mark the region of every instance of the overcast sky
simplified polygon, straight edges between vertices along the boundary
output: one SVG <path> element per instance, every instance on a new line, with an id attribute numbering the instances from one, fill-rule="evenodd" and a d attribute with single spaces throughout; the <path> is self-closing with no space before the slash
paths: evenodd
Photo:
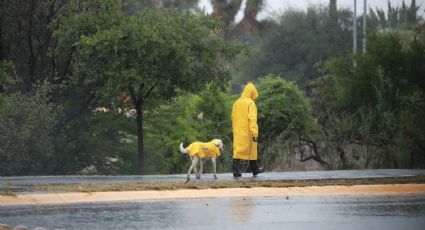
<path id="1" fill-rule="evenodd" d="M 260 20 L 266 17 L 276 15 L 282 12 L 286 9 L 290 8 L 305 9 L 310 5 L 319 5 L 317 4 L 328 5 L 330 0 L 265 0 L 265 4 L 263 9 L 256 18 Z M 368 7 L 372 7 L 374 9 L 377 7 L 386 11 L 387 9 L 388 0 L 367 0 Z M 337 0 L 337 8 L 353 8 L 354 0 Z M 212 6 L 209 0 L 200 0 L 198 5 L 199 5 L 201 9 L 205 7 L 205 9 L 208 13 L 212 13 Z M 363 4 L 364 0 L 357 0 L 357 15 L 362 14 L 363 10 Z M 425 0 L 416 0 L 416 4 L 421 6 L 419 13 L 424 16 Z M 241 20 L 243 16 L 243 11 L 246 0 L 243 0 L 243 5 L 241 9 L 236 16 L 236 22 Z M 403 0 L 390 0 L 390 3 L 395 6 L 397 5 L 401 6 Z M 412 0 L 405 0 L 406 5 L 410 6 Z"/>

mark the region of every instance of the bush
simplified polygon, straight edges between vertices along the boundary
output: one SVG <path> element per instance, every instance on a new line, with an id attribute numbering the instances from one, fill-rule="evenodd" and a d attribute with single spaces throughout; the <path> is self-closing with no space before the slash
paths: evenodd
<path id="1" fill-rule="evenodd" d="M 258 121 L 260 130 L 259 139 L 260 153 L 263 157 L 262 162 L 266 167 L 273 168 L 273 165 L 280 164 L 282 160 L 292 156 L 298 152 L 297 149 L 301 148 L 306 145 L 306 142 L 309 138 L 313 125 L 311 114 L 311 107 L 308 101 L 296 84 L 285 80 L 278 76 L 266 76 L 260 80 L 258 87 L 259 97 L 257 101 L 258 113 Z M 284 147 L 275 148 L 276 144 Z"/>
<path id="2" fill-rule="evenodd" d="M 26 95 L 21 93 L 17 93 L 6 96 L 2 107 L 0 107 L 0 176 L 23 175 L 36 175 L 52 173 L 54 161 L 53 160 L 54 151 L 52 134 L 56 123 L 59 112 L 53 105 L 47 101 L 46 93 L 39 89 L 35 95 Z"/>
<path id="3" fill-rule="evenodd" d="M 423 167 L 425 160 L 424 137 L 423 132 L 419 131 L 425 129 L 423 118 L 425 105 L 424 95 L 425 57 L 425 43 L 417 39 L 410 42 L 407 47 L 403 47 L 399 34 L 373 34 L 369 39 L 367 54 L 354 56 L 356 64 L 353 68 L 353 56 L 348 56 L 332 60 L 326 64 L 323 75 L 312 83 L 314 95 L 314 113 L 327 138 L 323 138 L 326 146 L 336 145 L 332 155 L 340 159 L 336 161 L 338 168 L 410 168 Z M 343 121 L 339 123 L 335 121 Z"/>

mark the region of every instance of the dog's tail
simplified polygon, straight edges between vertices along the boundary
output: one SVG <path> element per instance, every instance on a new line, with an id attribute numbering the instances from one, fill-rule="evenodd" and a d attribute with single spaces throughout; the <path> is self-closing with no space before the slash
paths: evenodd
<path id="1" fill-rule="evenodd" d="M 189 153 L 188 152 L 183 146 L 183 143 L 181 143 L 179 147 L 181 152 L 185 154 Z"/>

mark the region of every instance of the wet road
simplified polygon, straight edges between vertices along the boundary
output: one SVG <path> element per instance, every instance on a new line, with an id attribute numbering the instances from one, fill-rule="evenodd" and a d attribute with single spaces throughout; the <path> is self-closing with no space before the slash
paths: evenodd
<path id="1" fill-rule="evenodd" d="M 226 198 L 204 199 L 185 199 L 149 202 L 113 203 L 107 204 L 103 203 L 61 206 L 18 206 L 0 207 L 0 223 L 6 223 L 10 225 L 23 224 L 31 228 L 41 226 L 50 229 L 188 229 L 265 229 L 269 230 L 296 229 L 386 229 L 423 230 L 425 225 L 425 196 L 360 196 L 306 197 L 272 198 Z"/>
<path id="2" fill-rule="evenodd" d="M 113 182 L 117 183 L 124 182 L 179 182 L 185 179 L 185 175 L 181 174 L 177 175 L 158 175 L 140 176 L 136 175 L 130 176 L 56 176 L 16 177 L 0 177 L 0 184 L 32 185 L 37 184 L 62 184 L 85 183 L 104 183 Z M 394 177 L 408 177 L 421 175 L 425 175 L 425 170 L 416 170 L 384 169 L 382 170 L 342 170 L 320 171 L 285 172 L 267 173 L 260 174 L 256 179 L 263 180 L 278 180 L 301 179 L 335 179 L 358 178 L 371 178 Z M 232 174 L 228 173 L 218 175 L 219 180 L 233 180 Z M 204 174 L 202 177 L 203 180 L 212 180 L 213 176 L 210 174 Z M 253 179 L 251 174 L 245 173 L 241 179 Z"/>

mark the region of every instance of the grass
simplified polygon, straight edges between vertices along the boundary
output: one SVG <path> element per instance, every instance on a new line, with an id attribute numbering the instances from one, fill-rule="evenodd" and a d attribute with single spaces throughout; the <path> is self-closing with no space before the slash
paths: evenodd
<path id="1" fill-rule="evenodd" d="M 73 184 L 48 184 L 28 186 L 22 189 L 28 191 L 53 192 L 94 192 L 117 191 L 132 191 L 167 190 L 190 189 L 209 189 L 232 188 L 274 187 L 295 187 L 318 186 L 332 186 L 339 185 L 346 186 L 380 184 L 406 184 L 410 183 L 423 184 L 425 183 L 425 176 L 416 176 L 414 177 L 375 178 L 345 179 L 323 179 L 293 180 L 246 180 L 214 181 L 192 180 L 185 184 L 183 178 L 181 182 L 147 182 L 125 183 L 95 183 Z"/>
<path id="2" fill-rule="evenodd" d="M 7 184 L 0 184 L 0 195 L 3 196 L 11 196 L 16 197 L 16 193 L 10 190 L 13 190 L 14 188 L 15 187 L 10 184 L 6 183 Z"/>

